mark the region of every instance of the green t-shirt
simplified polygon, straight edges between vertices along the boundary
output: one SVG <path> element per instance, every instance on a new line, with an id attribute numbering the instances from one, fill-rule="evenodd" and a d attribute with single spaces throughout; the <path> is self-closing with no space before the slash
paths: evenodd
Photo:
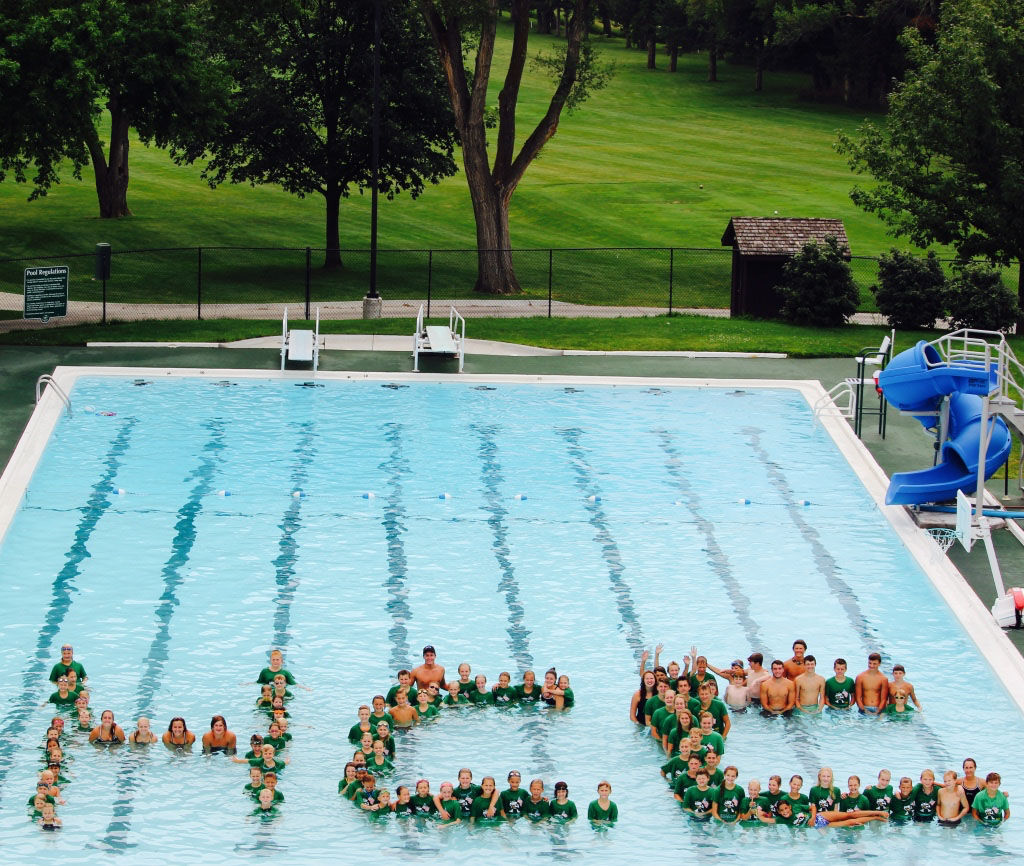
<path id="1" fill-rule="evenodd" d="M 350 785 L 356 785 L 361 784 L 356 780 L 347 781 L 344 777 L 338 782 L 338 793 L 343 796 L 347 796 L 347 790 Z"/>
<path id="2" fill-rule="evenodd" d="M 422 722 L 439 715 L 438 707 L 432 704 L 423 705 L 418 703 L 416 707 L 420 717 L 420 721 Z"/>
<path id="3" fill-rule="evenodd" d="M 814 804 L 817 811 L 832 811 L 839 802 L 841 797 L 841 792 L 837 787 L 825 788 L 815 785 L 810 789 L 808 797 L 809 801 Z"/>
<path id="4" fill-rule="evenodd" d="M 726 705 L 719 698 L 713 698 L 707 708 L 701 707 L 698 702 L 698 710 L 694 713 L 695 725 L 699 726 L 700 713 L 705 712 L 710 712 L 714 718 L 713 730 L 720 734 L 724 732 L 724 724 L 725 720 L 728 716 L 728 711 Z"/>
<path id="5" fill-rule="evenodd" d="M 905 799 L 901 798 L 898 793 L 894 793 L 889 803 L 889 807 L 890 819 L 894 821 L 905 821 L 914 819 L 916 805 L 913 792 Z"/>
<path id="6" fill-rule="evenodd" d="M 888 811 L 893 794 L 893 787 L 889 785 L 884 788 L 879 788 L 876 786 L 870 786 L 865 789 L 863 796 L 867 799 L 869 809 L 875 810 Z"/>
<path id="7" fill-rule="evenodd" d="M 279 752 L 286 747 L 290 738 L 283 735 L 282 736 L 276 737 L 265 736 L 263 742 L 264 744 L 268 744 L 274 746 L 275 752 Z"/>
<path id="8" fill-rule="evenodd" d="M 368 791 L 362 785 L 359 791 L 357 791 L 353 800 L 356 806 L 360 808 L 365 804 L 371 806 L 377 804 L 379 797 L 379 791 L 375 789 Z"/>
<path id="9" fill-rule="evenodd" d="M 490 797 L 478 796 L 473 801 L 470 812 L 471 819 L 493 820 L 499 818 L 500 803 L 495 803 L 495 811 L 494 815 L 489 817 L 485 816 L 485 812 L 490 808 Z"/>
<path id="10" fill-rule="evenodd" d="M 587 816 L 589 820 L 605 821 L 612 822 L 617 821 L 618 815 L 617 807 L 615 803 L 610 800 L 607 809 L 602 808 L 598 800 L 593 800 L 588 807 Z"/>
<path id="11" fill-rule="evenodd" d="M 47 803 L 51 804 L 55 804 L 55 798 L 51 795 L 44 795 Z M 35 799 L 36 794 L 28 797 L 27 806 L 33 806 Z"/>
<path id="12" fill-rule="evenodd" d="M 65 675 L 68 670 L 75 670 L 79 681 L 85 679 L 87 675 L 83 666 L 78 662 L 73 660 L 70 665 L 65 665 L 61 662 L 56 663 L 51 670 L 49 678 L 50 682 L 56 682 L 59 677 Z"/>
<path id="13" fill-rule="evenodd" d="M 470 783 L 469 787 L 456 786 L 453 792 L 453 796 L 460 804 L 464 813 L 469 816 L 474 800 L 482 795 L 482 788 L 476 784 Z"/>
<path id="14" fill-rule="evenodd" d="M 500 793 L 498 804 L 507 817 L 516 817 L 522 814 L 523 808 L 528 797 L 527 792 L 522 789 L 515 790 L 507 789 Z"/>
<path id="15" fill-rule="evenodd" d="M 376 730 L 374 726 L 370 725 L 365 729 L 361 728 L 359 722 L 351 727 L 348 733 L 348 738 L 351 743 L 358 745 L 364 733 L 369 733 L 372 737 L 376 738 Z M 267 742 L 266 738 L 264 738 L 264 742 Z"/>
<path id="16" fill-rule="evenodd" d="M 570 707 L 574 706 L 575 699 L 573 690 L 568 687 L 563 690 L 563 707 Z"/>
<path id="17" fill-rule="evenodd" d="M 781 791 L 773 794 L 769 791 L 764 791 L 759 796 L 757 802 L 757 806 L 766 813 L 774 817 L 777 813 L 777 806 L 783 795 Z"/>
<path id="18" fill-rule="evenodd" d="M 447 823 L 452 823 L 461 819 L 463 815 L 463 810 L 459 801 L 455 799 L 441 800 L 441 806 L 450 816 L 446 819 L 442 819 Z"/>
<path id="19" fill-rule="evenodd" d="M 497 686 L 492 690 L 493 702 L 497 705 L 507 705 L 516 702 L 518 698 L 516 687 L 512 686 L 504 687 Z"/>
<path id="20" fill-rule="evenodd" d="M 721 819 L 728 822 L 735 822 L 745 810 L 744 805 L 746 799 L 743 789 L 738 785 L 734 785 L 730 791 L 723 784 L 718 786 L 715 801 L 718 805 L 718 814 Z"/>
<path id="21" fill-rule="evenodd" d="M 705 682 L 714 682 L 717 686 L 717 681 L 716 679 L 710 670 L 706 670 L 703 679 L 698 680 L 696 673 L 689 674 L 687 678 L 690 684 L 692 696 L 698 696 L 698 690 L 700 685 Z"/>
<path id="22" fill-rule="evenodd" d="M 1005 813 L 1009 808 L 1009 802 L 1007 796 L 999 789 L 993 797 L 988 796 L 988 789 L 982 789 L 975 796 L 971 808 L 976 811 L 980 822 L 988 826 L 994 826 L 1003 822 Z"/>
<path id="23" fill-rule="evenodd" d="M 353 800 L 358 792 L 363 788 L 361 780 L 356 779 L 349 783 L 345 784 L 343 779 L 339 784 L 339 788 L 342 795 L 351 800 Z M 341 785 L 345 785 L 344 790 L 341 789 Z"/>
<path id="24" fill-rule="evenodd" d="M 688 755 L 686 759 L 682 759 L 678 754 L 661 766 L 661 770 L 671 783 L 681 774 L 685 773 L 688 768 Z"/>
<path id="25" fill-rule="evenodd" d="M 463 682 L 460 680 L 457 681 L 459 688 L 460 694 L 467 693 L 473 691 L 476 687 L 475 681 L 471 679 L 467 682 Z"/>
<path id="26" fill-rule="evenodd" d="M 524 684 L 516 685 L 516 694 L 517 702 L 524 703 L 537 703 L 541 698 L 541 688 L 535 682 L 531 692 L 527 693 Z"/>
<path id="27" fill-rule="evenodd" d="M 411 801 L 405 803 L 395 802 L 393 810 L 394 814 L 400 817 L 405 817 L 414 816 L 416 813 L 415 807 Z"/>
<path id="28" fill-rule="evenodd" d="M 915 711 L 913 707 L 908 704 L 905 707 L 903 712 L 898 712 L 895 704 L 889 704 L 883 711 L 886 717 L 891 719 L 906 720 L 913 719 Z"/>
<path id="29" fill-rule="evenodd" d="M 267 766 L 263 758 L 261 757 L 247 760 L 250 767 L 258 767 L 264 772 L 272 771 L 280 774 L 286 766 L 284 761 L 275 759 L 273 760 L 274 766 Z"/>
<path id="30" fill-rule="evenodd" d="M 549 803 L 548 800 L 542 797 L 539 801 L 533 801 L 532 798 L 528 798 L 523 805 L 522 815 L 531 820 L 538 821 L 548 817 L 550 813 Z"/>
<path id="31" fill-rule="evenodd" d="M 444 706 L 450 707 L 455 706 L 470 706 L 473 702 L 468 693 L 464 693 L 460 692 L 456 700 L 450 694 L 445 697 L 442 702 Z"/>
<path id="32" fill-rule="evenodd" d="M 651 727 L 657 729 L 661 732 L 660 726 L 665 718 L 674 719 L 674 709 L 670 710 L 666 705 L 662 705 L 651 715 Z"/>
<path id="33" fill-rule="evenodd" d="M 840 708 L 845 709 L 850 707 L 853 701 L 854 680 L 847 676 L 840 685 L 835 676 L 826 680 L 824 689 L 827 703 L 834 708 Z"/>
<path id="34" fill-rule="evenodd" d="M 720 756 L 724 754 L 725 748 L 725 741 L 719 733 L 713 731 L 709 734 L 702 735 L 701 742 L 702 746 L 713 751 Z"/>
<path id="35" fill-rule="evenodd" d="M 664 702 L 660 696 L 656 695 L 647 700 L 644 707 L 644 716 L 653 718 L 654 713 L 665 706 Z"/>
<path id="36" fill-rule="evenodd" d="M 437 809 L 432 797 L 428 795 L 426 796 L 421 796 L 417 794 L 410 797 L 410 802 L 413 806 L 417 815 L 433 815 L 437 813 Z"/>
<path id="37" fill-rule="evenodd" d="M 51 694 L 48 700 L 49 703 L 52 703 L 59 707 L 73 707 L 78 696 L 77 692 L 69 691 L 66 697 L 62 697 L 58 690 Z"/>
<path id="38" fill-rule="evenodd" d="M 273 671 L 270 667 L 266 667 L 260 673 L 257 680 L 257 684 L 272 684 L 274 677 L 278 674 L 284 674 L 287 685 L 295 685 L 296 681 L 293 675 L 288 671 L 283 668 L 277 671 Z"/>
<path id="39" fill-rule="evenodd" d="M 366 769 L 375 776 L 379 774 L 393 772 L 394 766 L 392 762 L 385 756 L 381 764 L 376 763 L 373 757 L 367 755 Z"/>
<path id="40" fill-rule="evenodd" d="M 494 705 L 494 695 L 490 692 L 479 692 L 477 689 L 472 692 L 468 693 L 469 700 L 472 704 L 479 705 Z"/>
<path id="41" fill-rule="evenodd" d="M 926 792 L 920 783 L 914 786 L 911 796 L 915 802 L 914 819 L 919 822 L 929 822 L 933 820 L 937 813 L 937 807 L 939 786 L 933 786 L 931 792 Z"/>
<path id="42" fill-rule="evenodd" d="M 717 787 L 724 782 L 724 771 L 720 769 L 715 769 L 712 773 L 709 769 L 710 774 L 709 779 L 709 787 Z"/>
<path id="43" fill-rule="evenodd" d="M 577 809 L 573 801 L 567 799 L 564 804 L 554 800 L 549 803 L 549 813 L 551 817 L 561 820 L 570 820 L 578 817 Z"/>
<path id="44" fill-rule="evenodd" d="M 710 815 L 712 804 L 717 796 L 717 792 L 715 788 L 709 787 L 702 791 L 694 784 L 688 788 L 683 796 L 683 807 L 698 817 L 702 817 Z"/>
<path id="45" fill-rule="evenodd" d="M 810 808 L 810 801 L 808 796 L 803 794 L 799 794 L 796 799 L 792 798 L 788 792 L 779 797 L 779 802 L 787 802 L 791 805 L 794 818 L 798 815 L 805 812 L 809 814 Z"/>
<path id="46" fill-rule="evenodd" d="M 696 785 L 696 780 L 687 773 L 689 772 L 684 772 L 676 777 L 673 787 L 674 794 L 684 797 L 687 790 L 691 787 Z"/>
<path id="47" fill-rule="evenodd" d="M 397 705 L 397 695 L 399 691 L 404 686 L 398 685 L 394 685 L 388 692 L 386 696 L 386 701 L 389 706 L 393 707 Z M 409 704 L 414 707 L 417 702 L 417 689 L 411 684 L 406 687 L 409 699 Z"/>
<path id="48" fill-rule="evenodd" d="M 838 811 L 843 812 L 849 812 L 861 810 L 870 810 L 871 806 L 867 797 L 863 794 L 859 794 L 855 797 L 841 796 L 838 805 Z"/>
<path id="49" fill-rule="evenodd" d="M 382 721 L 387 723 L 389 728 L 389 732 L 393 731 L 395 725 L 393 717 L 387 712 L 379 715 L 372 712 L 368 720 L 375 735 L 377 725 Z"/>

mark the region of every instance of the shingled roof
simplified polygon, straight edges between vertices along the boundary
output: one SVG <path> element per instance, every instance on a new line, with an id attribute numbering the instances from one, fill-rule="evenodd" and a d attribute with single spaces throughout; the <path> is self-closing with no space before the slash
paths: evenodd
<path id="1" fill-rule="evenodd" d="M 797 253 L 804 244 L 810 241 L 821 243 L 829 236 L 836 237 L 840 246 L 849 256 L 850 248 L 843 222 L 838 219 L 770 217 L 734 217 L 730 221 L 720 243 L 726 246 L 735 246 L 741 256 L 791 256 Z"/>

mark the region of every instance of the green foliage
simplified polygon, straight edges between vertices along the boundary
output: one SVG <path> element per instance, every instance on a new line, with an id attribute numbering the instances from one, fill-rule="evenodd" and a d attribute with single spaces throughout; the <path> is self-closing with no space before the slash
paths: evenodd
<path id="1" fill-rule="evenodd" d="M 823 244 L 809 242 L 783 267 L 783 283 L 776 288 L 783 300 L 781 314 L 783 319 L 794 324 L 809 326 L 834 327 L 844 324 L 857 309 L 859 302 L 859 291 L 852 277 L 851 269 L 835 237 L 829 236 Z"/>
<path id="2" fill-rule="evenodd" d="M 935 252 L 930 251 L 926 257 L 918 257 L 894 247 L 879 258 L 878 283 L 869 287 L 876 298 L 878 309 L 887 319 L 890 325 L 901 330 L 916 328 L 933 328 L 937 318 L 943 315 L 945 308 L 946 279 Z"/>
<path id="3" fill-rule="evenodd" d="M 605 88 L 614 75 L 616 65 L 612 62 L 605 62 L 600 58 L 601 50 L 589 37 L 580 42 L 579 66 L 577 70 L 576 77 L 566 100 L 566 113 L 570 115 L 595 92 Z M 566 64 L 566 45 L 558 44 L 549 52 L 542 52 L 535 56 L 531 63 L 532 68 L 544 71 L 553 82 L 558 83 Z M 495 116 L 488 128 L 496 126 Z M 491 118 L 485 117 L 485 123 Z"/>
<path id="4" fill-rule="evenodd" d="M 994 331 L 1006 331 L 1014 325 L 1018 315 L 1018 305 L 1013 293 L 1002 281 L 999 270 L 983 263 L 971 262 L 955 266 L 954 276 L 949 281 L 947 291 L 947 307 L 950 324 L 952 328 L 970 328 Z"/>
<path id="5" fill-rule="evenodd" d="M 905 38 L 911 69 L 891 97 L 887 125 L 866 123 L 856 137 L 840 134 L 837 146 L 856 173 L 870 173 L 877 182 L 867 187 L 855 187 L 850 196 L 860 206 L 887 221 L 894 234 L 905 235 L 922 248 L 934 242 L 954 244 L 964 260 L 981 255 L 1001 264 L 1024 255 L 1024 118 L 1021 108 L 1024 85 L 1024 0 L 945 0 L 942 7 L 942 24 L 933 43 L 910 31 Z"/>

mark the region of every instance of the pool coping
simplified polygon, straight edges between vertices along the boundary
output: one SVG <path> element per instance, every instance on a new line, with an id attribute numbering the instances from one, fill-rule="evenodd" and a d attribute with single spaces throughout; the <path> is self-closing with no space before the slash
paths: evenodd
<path id="1" fill-rule="evenodd" d="M 825 415 L 818 419 L 901 541 L 964 628 L 1019 710 L 1024 714 L 1024 660 L 965 579 L 926 532 L 918 527 L 904 507 L 884 504 L 889 478 L 843 417 Z M 52 375 L 59 386 L 69 394 L 77 379 L 84 376 L 152 378 L 167 377 L 267 379 L 302 382 L 311 380 L 457 383 L 476 382 L 480 383 L 730 388 L 796 390 L 811 408 L 828 393 L 818 380 L 776 379 L 574 376 L 511 374 L 386 373 L 349 371 L 277 371 L 217 368 L 57 366 Z M 0 479 L 0 543 L 19 507 L 31 477 L 65 406 L 55 389 L 47 387 L 29 421 Z"/>

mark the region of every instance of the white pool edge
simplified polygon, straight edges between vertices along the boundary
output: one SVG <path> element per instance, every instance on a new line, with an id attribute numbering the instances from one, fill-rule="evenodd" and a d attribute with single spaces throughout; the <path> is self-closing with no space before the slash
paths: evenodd
<path id="1" fill-rule="evenodd" d="M 1024 660 L 964 578 L 925 531 L 919 528 L 903 506 L 887 506 L 884 501 L 889 479 L 844 418 L 826 415 L 819 420 L 896 534 L 950 608 L 989 665 L 1015 705 L 1024 715 Z M 363 381 L 589 385 L 771 389 L 796 390 L 812 408 L 826 391 L 818 380 L 617 377 L 528 375 L 333 372 L 318 372 L 315 379 L 333 381 Z M 47 388 L 24 430 L 0 480 L 0 539 L 1 543 L 21 501 L 36 466 L 65 406 L 53 389 Z M 79 377 L 89 376 L 146 378 L 183 377 L 310 381 L 314 379 L 312 372 L 214 368 L 56 367 L 53 375 L 59 386 L 68 394 Z M 907 599 L 907 613 L 913 614 L 913 599 Z"/>

